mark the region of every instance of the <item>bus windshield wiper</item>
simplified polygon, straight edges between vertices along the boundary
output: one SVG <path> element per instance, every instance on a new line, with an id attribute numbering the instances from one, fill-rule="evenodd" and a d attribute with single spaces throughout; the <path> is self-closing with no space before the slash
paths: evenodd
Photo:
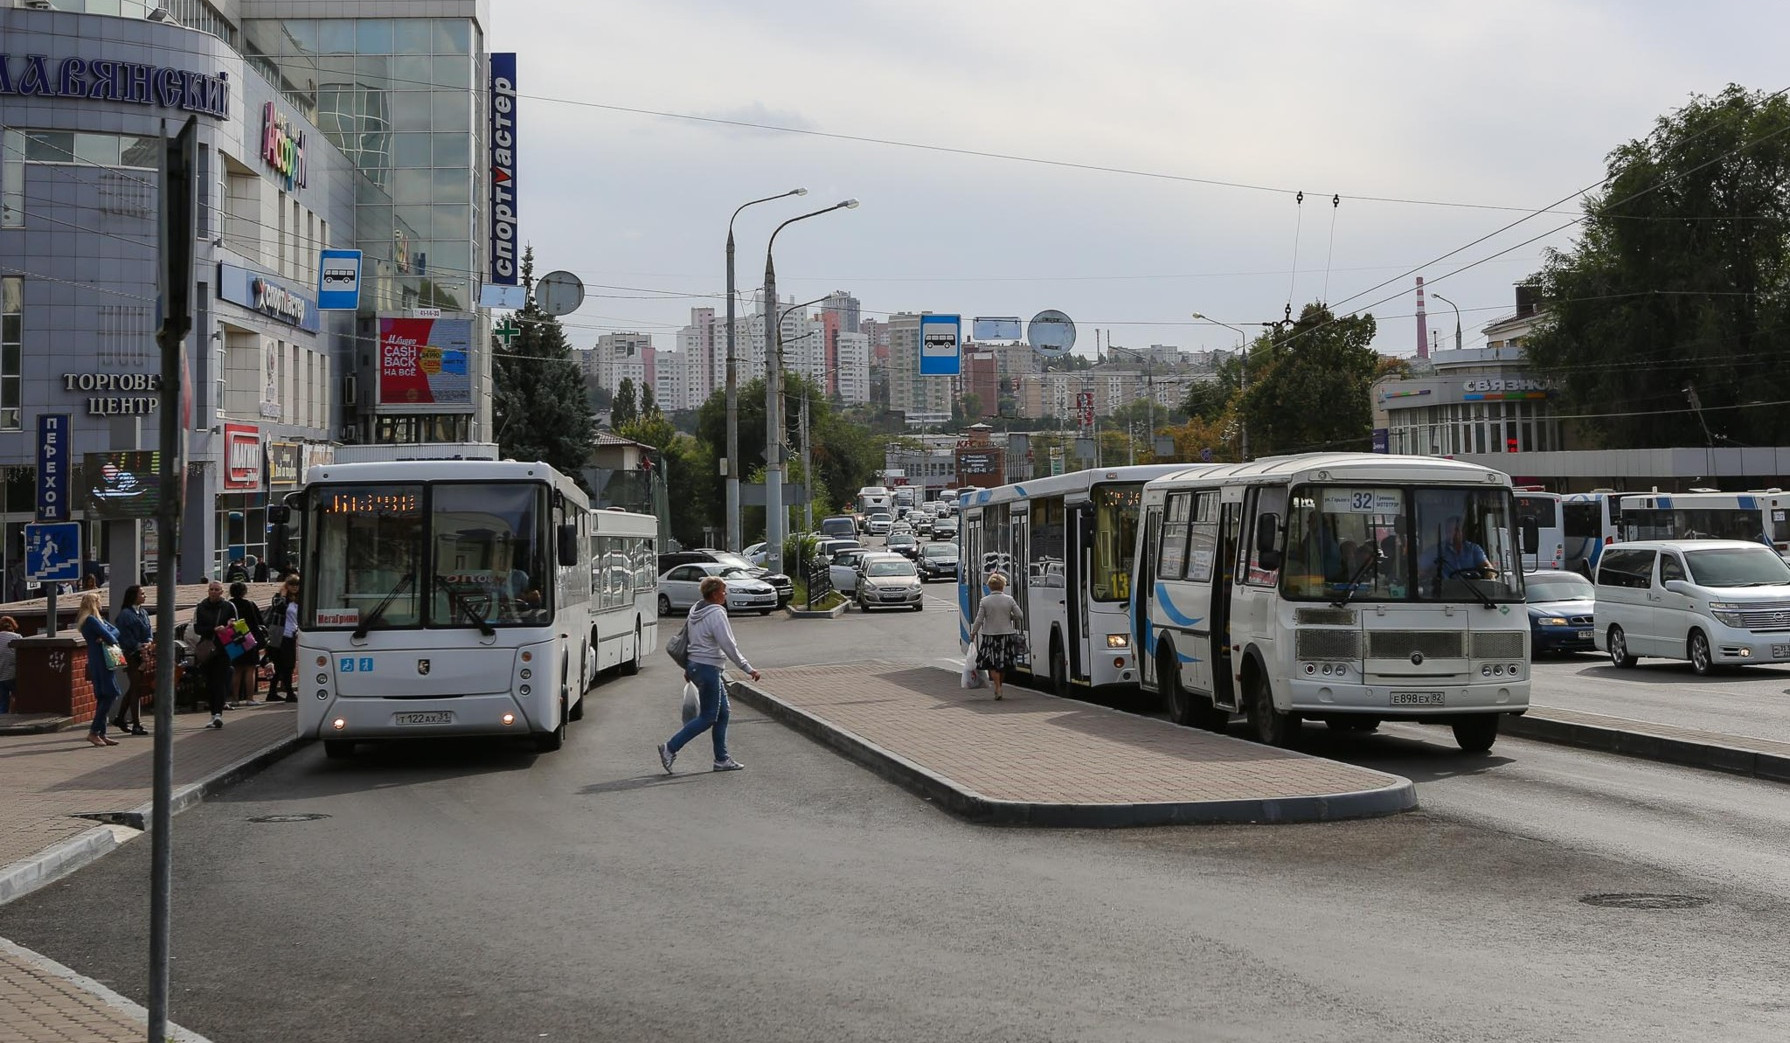
<path id="1" fill-rule="evenodd" d="M 1486 608 L 1495 608 L 1495 604 L 1487 593 L 1477 585 L 1476 578 L 1484 578 L 1471 575 L 1478 567 L 1470 568 L 1456 568 L 1447 572 L 1446 578 L 1460 578 Z"/>
<path id="2" fill-rule="evenodd" d="M 496 630 L 471 607 L 470 603 L 444 576 L 436 575 L 435 582 L 440 585 L 447 594 L 449 601 L 455 612 L 463 616 L 477 627 L 482 635 L 488 637 L 495 636 Z"/>
<path id="3" fill-rule="evenodd" d="M 1362 577 L 1371 566 L 1377 566 L 1384 555 L 1376 549 L 1375 556 L 1371 557 L 1364 561 L 1347 583 L 1347 588 L 1339 598 L 1331 602 L 1331 608 L 1343 608 L 1352 597 Z"/>
<path id="4" fill-rule="evenodd" d="M 416 578 L 413 570 L 402 578 L 361 622 L 352 635 L 355 640 L 364 639 L 372 626 L 380 620 L 390 605 Z"/>

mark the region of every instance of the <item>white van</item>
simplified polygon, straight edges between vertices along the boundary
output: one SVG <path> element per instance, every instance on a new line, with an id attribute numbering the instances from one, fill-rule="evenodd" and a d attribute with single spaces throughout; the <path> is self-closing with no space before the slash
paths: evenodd
<path id="1" fill-rule="evenodd" d="M 1709 675 L 1717 666 L 1790 662 L 1790 568 L 1771 547 L 1744 541 L 1700 539 L 1619 543 L 1604 548 L 1596 572 L 1595 647 L 1608 653 L 1616 667 L 1632 667 L 1642 655 L 1689 660 L 1698 675 Z"/>

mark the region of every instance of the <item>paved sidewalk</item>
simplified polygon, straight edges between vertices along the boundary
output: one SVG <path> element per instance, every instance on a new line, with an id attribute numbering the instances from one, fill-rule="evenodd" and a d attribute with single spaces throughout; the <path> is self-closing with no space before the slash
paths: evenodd
<path id="1" fill-rule="evenodd" d="M 736 683 L 738 698 L 968 818 L 995 823 L 1074 827 L 1116 827 L 1201 822 L 1275 822 L 1326 820 L 1389 814 L 1416 807 L 1414 786 L 1401 777 L 1010 686 L 997 703 L 989 689 L 963 690 L 955 673 L 934 667 L 874 661 L 851 665 L 782 668 L 757 683 Z"/>
<path id="2" fill-rule="evenodd" d="M 138 836 L 148 821 L 152 796 L 153 738 L 118 736 L 119 746 L 98 748 L 88 744 L 84 725 L 54 732 L 0 736 L 0 905 L 48 884 Z M 123 997 L 44 958 L 0 939 L 0 1039 L 10 1043 L 71 1043 L 75 1041 L 142 1040 L 147 1022 L 147 1013 Z M 246 706 L 226 715 L 223 730 L 205 729 L 209 714 L 177 714 L 174 727 L 174 808 L 176 812 L 296 747 L 294 711 L 290 704 Z M 182 1030 L 175 1039 L 198 1040 Z"/>

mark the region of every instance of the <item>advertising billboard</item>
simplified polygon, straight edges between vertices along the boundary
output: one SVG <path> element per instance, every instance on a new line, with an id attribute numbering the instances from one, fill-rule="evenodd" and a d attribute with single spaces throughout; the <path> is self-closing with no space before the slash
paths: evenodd
<path id="1" fill-rule="evenodd" d="M 260 491 L 262 484 L 264 455 L 259 428 L 253 425 L 225 423 L 223 432 L 225 447 L 225 463 L 222 487 L 228 491 Z"/>
<path id="2" fill-rule="evenodd" d="M 514 287 L 518 282 L 516 171 L 516 55 L 513 51 L 489 54 L 490 80 L 489 89 L 490 191 L 489 204 L 490 220 L 489 283 Z"/>
<path id="3" fill-rule="evenodd" d="M 377 404 L 382 407 L 417 407 L 415 411 L 436 412 L 469 412 L 473 409 L 470 374 L 473 322 L 469 319 L 433 318 L 383 318 L 379 319 L 379 370 L 377 382 Z"/>
<path id="4" fill-rule="evenodd" d="M 160 451 L 87 452 L 83 458 L 83 474 L 87 488 L 87 509 L 89 516 L 105 520 L 121 520 L 153 518 L 160 508 Z"/>

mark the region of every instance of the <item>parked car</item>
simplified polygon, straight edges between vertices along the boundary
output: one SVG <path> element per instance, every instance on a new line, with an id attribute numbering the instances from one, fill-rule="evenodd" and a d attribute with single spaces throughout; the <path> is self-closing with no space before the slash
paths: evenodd
<path id="1" fill-rule="evenodd" d="M 887 549 L 911 559 L 917 557 L 919 544 L 917 536 L 910 530 L 892 531 L 885 541 Z"/>
<path id="2" fill-rule="evenodd" d="M 959 547 L 954 543 L 931 542 L 921 547 L 916 563 L 919 572 L 923 580 L 942 579 L 956 580 L 959 562 Z"/>
<path id="3" fill-rule="evenodd" d="M 1576 572 L 1542 570 L 1525 575 L 1527 607 L 1531 630 L 1531 654 L 1537 656 L 1552 652 L 1595 651 L 1594 632 L 1595 588 L 1591 582 Z"/>
<path id="4" fill-rule="evenodd" d="M 863 559 L 866 555 L 881 553 L 860 548 L 849 548 L 840 551 L 830 559 L 828 570 L 831 583 L 835 590 L 847 595 L 854 594 L 857 588 L 858 576 Z"/>
<path id="5" fill-rule="evenodd" d="M 1698 539 L 1678 541 L 1643 541 L 1610 545 L 1601 553 L 1596 574 L 1596 644 L 1619 667 L 1632 667 L 1641 656 L 1688 659 L 1697 674 L 1706 676 L 1721 666 L 1790 662 L 1790 569 L 1775 550 L 1747 541 Z"/>
<path id="6" fill-rule="evenodd" d="M 781 573 L 772 573 L 761 565 L 753 564 L 749 558 L 710 548 L 664 553 L 658 556 L 658 567 L 661 574 L 678 565 L 697 563 L 713 563 L 729 565 L 742 569 L 749 577 L 765 581 L 776 590 L 778 595 L 778 607 L 785 605 L 793 598 L 793 582 L 788 575 Z"/>
<path id="7" fill-rule="evenodd" d="M 766 616 L 778 606 L 779 593 L 770 584 L 754 578 L 737 566 L 711 562 L 698 562 L 678 565 L 660 575 L 658 605 L 660 615 L 668 615 L 688 608 L 701 600 L 700 582 L 709 575 L 721 576 L 727 583 L 727 610 L 732 611 L 756 611 Z"/>
<path id="8" fill-rule="evenodd" d="M 747 546 L 742 552 L 742 556 L 755 566 L 762 567 L 768 558 L 768 546 L 764 541 Z"/>
<path id="9" fill-rule="evenodd" d="M 906 607 L 918 611 L 923 610 L 923 596 L 920 578 L 913 563 L 897 556 L 886 555 L 866 560 L 857 586 L 856 597 L 860 610 L 867 611 L 874 607 Z"/>
<path id="10" fill-rule="evenodd" d="M 869 534 L 875 536 L 886 536 L 892 527 L 893 519 L 891 515 L 885 512 L 876 512 L 869 515 L 866 520 L 865 531 Z"/>

